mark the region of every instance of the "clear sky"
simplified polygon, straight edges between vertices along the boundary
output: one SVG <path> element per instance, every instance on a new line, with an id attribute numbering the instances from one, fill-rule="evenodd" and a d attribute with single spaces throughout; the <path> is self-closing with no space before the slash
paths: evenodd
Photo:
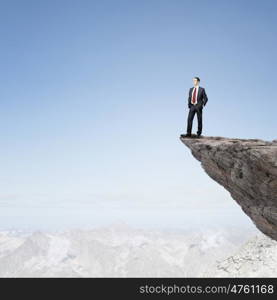
<path id="1" fill-rule="evenodd" d="M 143 0 L 139 1 L 31 0 L 0 0 L 0 30 L 1 40 L 0 63 L 0 118 L 1 136 L 0 159 L 0 227 L 15 226 L 19 227 L 56 225 L 95 224 L 121 220 L 142 225 L 183 226 L 194 221 L 203 226 L 209 222 L 213 224 L 236 223 L 250 224 L 248 219 L 224 189 L 209 178 L 179 139 L 179 135 L 186 131 L 188 90 L 193 84 L 193 75 L 201 78 L 200 86 L 205 87 L 209 100 L 203 112 L 203 135 L 247 138 L 276 139 L 276 98 L 275 91 L 277 40 L 277 1 L 219 1 Z M 197 117 L 192 130 L 196 131 Z"/>

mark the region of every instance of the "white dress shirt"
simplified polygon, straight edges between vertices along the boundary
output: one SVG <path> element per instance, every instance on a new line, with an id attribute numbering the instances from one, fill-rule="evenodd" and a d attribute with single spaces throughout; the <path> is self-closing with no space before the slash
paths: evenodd
<path id="1" fill-rule="evenodd" d="M 192 93 L 191 100 L 191 104 L 193 104 L 192 100 L 193 100 L 193 94 L 195 88 L 196 90 L 196 102 L 194 104 L 195 106 L 197 103 L 197 99 L 199 86 L 197 86 L 193 88 Z"/>

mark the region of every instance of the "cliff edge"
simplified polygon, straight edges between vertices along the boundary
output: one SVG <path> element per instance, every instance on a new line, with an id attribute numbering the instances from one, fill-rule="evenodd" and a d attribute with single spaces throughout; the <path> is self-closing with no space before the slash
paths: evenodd
<path id="1" fill-rule="evenodd" d="M 201 165 L 207 174 L 214 180 L 220 184 L 229 191 L 233 199 L 240 205 L 242 209 L 251 219 L 259 230 L 276 241 L 277 239 L 277 140 L 270 141 L 266 141 L 258 139 L 246 139 L 204 136 L 200 138 L 186 138 L 180 137 L 180 140 L 190 149 L 193 156 L 202 163 Z"/>

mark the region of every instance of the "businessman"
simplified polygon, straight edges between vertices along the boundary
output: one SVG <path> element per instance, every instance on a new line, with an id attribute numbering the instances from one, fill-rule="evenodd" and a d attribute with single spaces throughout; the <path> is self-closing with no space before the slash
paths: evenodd
<path id="1" fill-rule="evenodd" d="M 187 131 L 186 135 L 180 135 L 183 137 L 191 137 L 191 133 L 193 121 L 195 113 L 197 114 L 198 124 L 197 138 L 201 137 L 202 129 L 202 112 L 203 108 L 207 103 L 209 101 L 204 88 L 199 86 L 200 81 L 200 77 L 194 77 L 193 79 L 194 87 L 189 90 L 188 104 L 189 112 L 187 122 Z"/>

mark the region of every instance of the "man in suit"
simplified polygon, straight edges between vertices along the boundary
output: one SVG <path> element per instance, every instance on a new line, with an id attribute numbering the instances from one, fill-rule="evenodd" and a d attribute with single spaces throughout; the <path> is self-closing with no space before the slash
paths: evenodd
<path id="1" fill-rule="evenodd" d="M 198 126 L 197 137 L 201 137 L 202 129 L 202 111 L 204 106 L 205 106 L 208 101 L 208 97 L 207 96 L 204 88 L 199 86 L 200 78 L 198 77 L 194 77 L 193 79 L 194 87 L 189 90 L 188 104 L 189 112 L 187 122 L 187 134 L 181 136 L 186 137 L 191 137 L 191 133 L 193 121 L 195 113 L 197 114 L 198 124 Z"/>

